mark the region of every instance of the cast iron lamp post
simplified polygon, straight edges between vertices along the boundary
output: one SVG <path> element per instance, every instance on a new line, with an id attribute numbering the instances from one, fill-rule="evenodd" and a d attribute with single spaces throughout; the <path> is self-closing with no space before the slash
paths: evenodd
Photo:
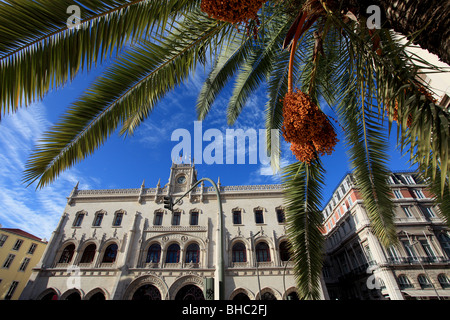
<path id="1" fill-rule="evenodd" d="M 181 201 L 181 199 L 187 195 L 191 191 L 202 181 L 209 181 L 213 185 L 218 201 L 218 230 L 217 228 L 218 236 L 217 264 L 218 284 L 218 300 L 224 300 L 225 285 L 224 284 L 224 261 L 223 238 L 223 214 L 222 203 L 220 193 L 218 187 L 214 181 L 208 178 L 202 178 L 195 183 L 191 188 L 174 202 L 172 201 L 171 197 L 164 197 L 164 207 L 172 211 L 174 206 Z M 207 294 L 206 299 L 210 300 L 209 294 Z"/>

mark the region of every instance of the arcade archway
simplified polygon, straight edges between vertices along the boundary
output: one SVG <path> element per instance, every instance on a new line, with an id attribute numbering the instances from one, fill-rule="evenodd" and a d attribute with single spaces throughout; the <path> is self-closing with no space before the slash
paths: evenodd
<path id="1" fill-rule="evenodd" d="M 175 297 L 175 300 L 194 300 L 198 301 L 201 300 L 205 300 L 203 292 L 198 286 L 192 284 L 188 284 L 181 288 L 177 293 Z"/>
<path id="2" fill-rule="evenodd" d="M 151 284 L 145 284 L 137 289 L 134 293 L 132 297 L 132 300 L 148 300 L 146 301 L 153 300 L 162 300 L 160 291 L 159 291 L 157 287 Z"/>

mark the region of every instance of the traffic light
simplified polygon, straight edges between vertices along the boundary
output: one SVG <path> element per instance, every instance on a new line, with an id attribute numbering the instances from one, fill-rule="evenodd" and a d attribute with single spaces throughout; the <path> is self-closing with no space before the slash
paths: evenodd
<path id="1" fill-rule="evenodd" d="M 163 197 L 164 201 L 163 200 L 164 204 L 164 208 L 169 210 L 172 211 L 173 211 L 173 202 L 171 197 L 169 196 L 165 196 Z"/>

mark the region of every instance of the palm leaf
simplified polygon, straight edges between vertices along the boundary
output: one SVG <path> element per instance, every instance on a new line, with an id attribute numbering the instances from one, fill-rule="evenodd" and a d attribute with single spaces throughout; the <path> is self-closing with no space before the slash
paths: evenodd
<path id="1" fill-rule="evenodd" d="M 52 182 L 60 173 L 94 152 L 116 129 L 119 125 L 124 124 L 121 133 L 132 133 L 134 129 L 142 120 L 146 118 L 156 104 L 165 94 L 176 86 L 182 83 L 195 68 L 199 50 L 212 43 L 213 39 L 223 33 L 227 33 L 227 24 L 218 24 L 214 21 L 194 11 L 185 22 L 185 29 L 182 24 L 158 42 L 155 38 L 153 42 L 142 41 L 140 46 L 131 49 L 117 60 L 67 111 L 60 122 L 46 133 L 27 163 L 24 180 L 29 183 L 39 179 L 38 188 Z M 203 31 L 200 35 L 198 27 Z"/>
<path id="2" fill-rule="evenodd" d="M 317 161 L 309 165 L 299 162 L 289 165 L 283 169 L 283 184 L 285 188 L 284 196 L 286 209 L 287 233 L 291 247 L 292 257 L 294 264 L 295 276 L 300 299 L 320 299 L 320 279 L 322 268 L 324 238 L 322 232 L 321 197 L 322 187 L 324 183 L 324 170 L 320 161 Z"/>
<path id="3" fill-rule="evenodd" d="M 279 146 L 280 146 L 280 137 L 279 139 L 283 118 L 283 106 L 282 99 L 285 95 L 288 89 L 288 80 L 289 58 L 290 55 L 288 51 L 283 51 L 278 54 L 273 64 L 272 70 L 268 82 L 268 100 L 266 104 L 265 116 L 266 138 L 267 153 L 271 155 L 271 166 L 274 173 L 280 169 L 280 163 L 279 161 L 281 153 Z M 276 138 L 272 134 L 272 130 L 277 130 L 278 135 Z M 293 66 L 296 68 L 297 64 Z"/>
<path id="4" fill-rule="evenodd" d="M 175 19 L 177 13 L 187 8 L 198 5 L 198 1 L 174 0 L 167 0 L 164 5 L 156 1 L 128 1 L 124 0 L 104 1 L 92 1 L 80 3 L 67 0 L 58 1 L 32 0 L 16 0 L 0 2 L 0 32 L 2 36 L 0 42 L 0 79 L 2 86 L 0 93 L 0 115 L 13 112 L 21 105 L 27 105 L 42 98 L 50 89 L 59 87 L 72 80 L 80 70 L 88 70 L 112 54 L 117 54 L 123 46 L 131 41 L 136 41 L 151 34 L 152 30 L 166 27 L 168 22 Z M 79 29 L 75 28 L 69 29 L 67 23 L 70 14 L 66 13 L 68 6 L 79 3 L 81 9 L 81 24 Z"/>
<path id="5" fill-rule="evenodd" d="M 338 108 L 339 118 L 341 123 L 345 129 L 345 136 L 350 160 L 359 191 L 363 199 L 367 213 L 371 222 L 372 229 L 374 233 L 382 243 L 387 247 L 397 241 L 394 222 L 394 216 L 393 205 L 390 194 L 390 189 L 387 183 L 389 172 L 387 165 L 388 161 L 388 141 L 384 129 L 367 107 L 359 107 L 359 102 L 355 94 L 355 89 L 350 87 L 347 95 Z"/>
<path id="6" fill-rule="evenodd" d="M 283 43 L 284 37 L 291 21 L 278 18 L 274 14 L 266 23 L 272 22 L 270 30 L 263 29 L 264 38 L 254 47 L 249 56 L 242 65 L 236 79 L 233 92 L 228 104 L 227 113 L 227 118 L 230 125 L 234 124 L 246 103 L 250 95 L 268 79 L 273 67 L 273 61 L 276 60 Z"/>
<path id="7" fill-rule="evenodd" d="M 332 74 L 339 79 L 339 84 L 335 89 L 335 94 L 339 102 L 336 109 L 340 123 L 344 130 L 345 141 L 348 151 L 349 158 L 359 191 L 363 199 L 367 213 L 371 222 L 372 231 L 383 245 L 387 246 L 396 243 L 397 239 L 395 230 L 393 204 L 391 198 L 390 189 L 387 180 L 390 173 L 388 167 L 388 142 L 387 135 L 381 121 L 382 117 L 378 111 L 378 107 L 374 103 L 376 95 L 376 85 L 374 81 L 376 77 L 373 60 L 377 55 L 364 44 L 347 41 L 346 37 L 342 39 L 342 44 L 346 48 L 340 56 L 342 66 L 337 67 Z"/>
<path id="8" fill-rule="evenodd" d="M 217 58 L 213 67 L 204 83 L 197 99 L 196 107 L 199 120 L 204 120 L 210 110 L 212 105 L 221 91 L 235 74 L 235 73 L 248 56 L 253 45 L 252 41 L 250 37 L 235 37 L 238 38 L 228 44 Z"/>

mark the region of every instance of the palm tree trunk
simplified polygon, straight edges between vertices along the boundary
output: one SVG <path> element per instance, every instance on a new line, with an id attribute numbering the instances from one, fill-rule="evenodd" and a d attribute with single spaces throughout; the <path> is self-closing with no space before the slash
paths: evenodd
<path id="1" fill-rule="evenodd" d="M 367 13 L 367 8 L 371 5 L 378 5 L 381 10 L 381 19 L 382 27 L 392 29 L 401 34 L 409 37 L 416 32 L 421 31 L 414 40 L 413 43 L 430 52 L 435 54 L 444 62 L 450 65 L 450 1 L 446 0 L 343 0 L 336 4 L 352 11 L 354 14 L 369 17 L 372 13 Z"/>

